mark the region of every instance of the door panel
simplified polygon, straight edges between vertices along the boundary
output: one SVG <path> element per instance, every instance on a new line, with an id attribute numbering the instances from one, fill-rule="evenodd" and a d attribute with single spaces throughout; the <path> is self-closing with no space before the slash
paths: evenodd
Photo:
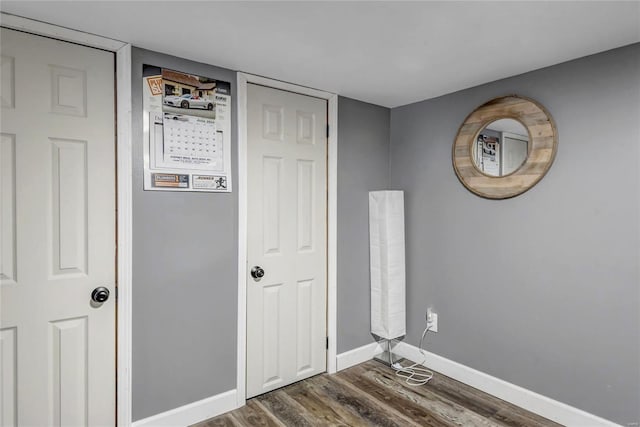
<path id="1" fill-rule="evenodd" d="M 80 273 L 86 273 L 87 249 L 87 216 L 86 181 L 87 177 L 86 162 L 86 141 L 73 141 L 54 138 L 50 138 L 52 157 L 52 203 L 51 210 L 53 231 L 52 252 L 52 275 L 56 276 Z"/>
<path id="2" fill-rule="evenodd" d="M 115 210 L 114 57 L 112 53 L 2 28 L 1 98 L 2 102 L 0 165 L 2 254 L 1 260 L 2 404 L 2 426 L 44 426 L 49 425 L 106 426 L 115 424 L 115 297 L 100 305 L 91 302 L 91 291 L 98 286 L 106 286 L 115 295 Z"/>
<path id="3" fill-rule="evenodd" d="M 314 219 L 314 193 L 316 185 L 315 180 L 315 164 L 313 160 L 297 160 L 297 247 L 298 251 L 313 251 Z"/>
<path id="4" fill-rule="evenodd" d="M 264 255 L 271 255 L 280 254 L 281 226 L 281 198 L 283 183 L 281 176 L 283 159 L 279 157 L 264 156 L 263 161 L 263 174 L 262 181 L 269 184 L 263 186 L 263 221 L 262 225 L 264 248 Z"/>
<path id="5" fill-rule="evenodd" d="M 17 426 L 17 332 L 16 327 L 0 329 L 0 356 L 2 359 L 0 367 L 0 375 L 2 380 L 0 386 L 0 390 L 2 414 L 0 418 L 3 427 L 12 427 Z"/>
<path id="6" fill-rule="evenodd" d="M 63 426 L 87 426 L 87 400 L 86 391 L 88 387 L 87 369 L 88 365 L 87 356 L 88 352 L 87 321 L 87 315 L 80 318 L 49 322 L 49 342 L 51 347 L 49 352 L 50 358 L 49 362 L 51 378 L 52 416 L 55 424 Z"/>
<path id="7" fill-rule="evenodd" d="M 296 327 L 297 341 L 296 345 L 297 351 L 296 367 L 297 369 L 296 374 L 303 375 L 308 371 L 313 371 L 313 304 L 313 290 L 314 280 L 303 280 L 297 282 L 297 306 Z"/>
<path id="8" fill-rule="evenodd" d="M 0 137 L 0 190 L 2 195 L 0 206 L 2 219 L 0 225 L 1 259 L 0 280 L 2 284 L 15 284 L 17 279 L 16 274 L 16 242 L 15 209 L 16 190 L 15 181 L 15 135 L 2 133 Z"/>
<path id="9" fill-rule="evenodd" d="M 247 288 L 247 396 L 251 397 L 311 376 L 326 371 L 326 206 L 327 146 L 326 142 L 327 106 L 325 100 L 250 84 L 248 88 L 248 271 L 253 265 L 264 267 L 265 275 L 258 282 L 249 274 Z"/>

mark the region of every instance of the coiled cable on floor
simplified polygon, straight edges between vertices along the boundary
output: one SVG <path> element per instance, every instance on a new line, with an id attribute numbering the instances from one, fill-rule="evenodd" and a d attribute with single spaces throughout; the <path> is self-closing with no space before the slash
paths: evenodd
<path id="1" fill-rule="evenodd" d="M 392 359 L 391 367 L 396 371 L 396 375 L 405 378 L 406 383 L 411 386 L 419 386 L 424 385 L 433 378 L 433 372 L 425 368 L 424 364 L 426 361 L 426 356 L 423 349 L 423 342 L 427 333 L 431 329 L 428 325 L 424 330 L 421 337 L 419 349 L 423 357 L 422 361 L 418 363 L 414 363 L 409 366 L 403 366 L 398 362 L 393 363 Z M 392 357 L 391 352 L 389 357 Z"/>

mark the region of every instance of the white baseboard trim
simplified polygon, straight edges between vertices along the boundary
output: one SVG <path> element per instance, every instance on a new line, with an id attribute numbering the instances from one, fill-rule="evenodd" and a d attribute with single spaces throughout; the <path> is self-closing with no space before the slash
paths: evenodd
<path id="1" fill-rule="evenodd" d="M 424 364 L 428 368 L 501 399 L 534 413 L 566 426 L 620 426 L 605 419 L 531 391 L 456 362 L 426 351 L 424 357 L 416 346 L 402 342 L 393 348 L 395 354 L 413 361 L 420 361 L 426 356 Z"/>
<path id="2" fill-rule="evenodd" d="M 156 415 L 133 422 L 132 427 L 185 427 L 232 410 L 237 408 L 237 390 L 234 389 L 214 396 L 179 407 Z"/>
<path id="3" fill-rule="evenodd" d="M 372 359 L 377 354 L 382 352 L 382 349 L 378 343 L 375 342 L 359 347 L 337 355 L 336 359 L 337 361 L 337 371 L 340 371 Z"/>

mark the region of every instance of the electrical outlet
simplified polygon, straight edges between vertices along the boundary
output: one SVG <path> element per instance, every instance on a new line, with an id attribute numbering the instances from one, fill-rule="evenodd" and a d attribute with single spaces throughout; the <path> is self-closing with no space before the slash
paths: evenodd
<path id="1" fill-rule="evenodd" d="M 428 308 L 426 316 L 427 326 L 428 327 L 430 332 L 434 332 L 434 333 L 438 332 L 438 314 L 433 311 L 432 308 Z"/>
<path id="2" fill-rule="evenodd" d="M 431 322 L 433 320 L 433 316 L 434 312 L 432 308 L 430 307 L 428 307 L 426 313 L 426 319 L 427 323 Z"/>

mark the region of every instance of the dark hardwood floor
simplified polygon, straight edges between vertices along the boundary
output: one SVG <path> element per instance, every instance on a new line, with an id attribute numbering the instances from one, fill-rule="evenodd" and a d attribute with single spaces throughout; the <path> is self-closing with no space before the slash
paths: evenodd
<path id="1" fill-rule="evenodd" d="M 332 375 L 322 374 L 269 393 L 250 399 L 244 407 L 200 423 L 193 427 L 242 426 L 447 426 L 557 426 L 557 424 L 440 374 L 436 373 L 431 381 L 423 386 L 409 386 L 389 368 L 375 361 L 369 361 Z"/>

